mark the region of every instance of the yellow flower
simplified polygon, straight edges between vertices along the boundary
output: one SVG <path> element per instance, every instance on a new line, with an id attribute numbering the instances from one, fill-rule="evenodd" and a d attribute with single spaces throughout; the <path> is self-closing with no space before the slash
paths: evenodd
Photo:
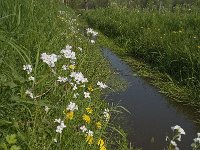
<path id="1" fill-rule="evenodd" d="M 98 142 L 98 146 L 102 147 L 103 145 L 104 147 L 104 143 L 105 144 L 103 139 L 99 139 Z"/>
<path id="2" fill-rule="evenodd" d="M 69 68 L 73 70 L 73 68 L 74 70 L 76 66 L 74 65 L 70 65 Z"/>
<path id="3" fill-rule="evenodd" d="M 200 50 L 200 45 L 198 47 Z"/>
<path id="4" fill-rule="evenodd" d="M 88 91 L 93 92 L 91 91 L 95 91 L 94 90 L 91 85 L 88 87 Z"/>
<path id="5" fill-rule="evenodd" d="M 87 113 L 92 114 L 93 111 L 92 108 L 88 107 L 86 109 Z"/>
<path id="6" fill-rule="evenodd" d="M 88 144 L 92 144 L 93 142 L 93 136 L 89 135 L 86 137 L 86 141 Z"/>
<path id="7" fill-rule="evenodd" d="M 102 126 L 101 122 L 98 121 L 96 124 L 96 127 L 100 129 Z"/>
<path id="8" fill-rule="evenodd" d="M 85 122 L 89 124 L 91 121 L 90 116 L 85 114 L 83 116 L 83 120 L 85 120 Z"/>
<path id="9" fill-rule="evenodd" d="M 66 113 L 66 118 L 70 120 L 72 120 L 74 115 L 74 112 L 72 111 L 70 111 Z"/>
<path id="10" fill-rule="evenodd" d="M 103 145 L 104 146 L 100 147 L 100 150 L 106 150 L 106 147 Z"/>

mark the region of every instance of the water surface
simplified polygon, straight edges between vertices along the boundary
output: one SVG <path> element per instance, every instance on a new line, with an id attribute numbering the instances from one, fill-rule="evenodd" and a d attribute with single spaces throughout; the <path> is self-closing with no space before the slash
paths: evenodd
<path id="1" fill-rule="evenodd" d="M 181 108 L 171 104 L 169 102 L 165 96 L 159 93 L 157 89 L 151 85 L 141 78 L 135 75 L 135 74 L 132 70 L 126 63 L 122 61 L 114 54 L 107 48 L 102 48 L 101 50 L 110 63 L 113 69 L 118 72 L 121 77 L 126 80 L 128 84 L 126 90 L 116 93 L 112 93 L 106 96 L 106 100 L 110 102 L 114 102 L 116 104 L 119 102 L 121 106 L 122 106 L 129 110 L 131 114 L 126 113 L 124 118 L 120 118 L 121 120 L 121 124 L 125 131 L 128 132 L 128 139 L 134 146 L 143 148 L 143 150 L 162 150 L 166 148 L 166 144 L 165 137 L 172 134 L 170 127 L 175 125 L 179 125 L 185 130 L 186 134 L 182 136 L 182 142 L 178 143 L 178 147 L 182 150 L 191 150 L 190 146 L 196 136 L 197 128 L 190 118 L 188 114 L 187 110 Z"/>

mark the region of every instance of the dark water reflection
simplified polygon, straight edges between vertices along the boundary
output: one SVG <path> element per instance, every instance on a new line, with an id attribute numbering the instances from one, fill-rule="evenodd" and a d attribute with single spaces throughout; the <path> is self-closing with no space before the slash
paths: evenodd
<path id="1" fill-rule="evenodd" d="M 120 76 L 128 82 L 128 85 L 126 90 L 119 93 L 112 93 L 106 96 L 106 99 L 110 102 L 118 103 L 120 100 L 120 105 L 124 107 L 129 110 L 132 114 L 122 114 L 126 117 L 121 116 L 120 121 L 122 126 L 127 133 L 128 131 L 128 139 L 134 146 L 143 148 L 143 150 L 162 150 L 166 147 L 166 143 L 165 139 L 166 135 L 171 135 L 172 131 L 171 131 L 170 127 L 175 125 L 179 125 L 185 130 L 186 134 L 185 136 L 182 136 L 182 142 L 178 143 L 178 147 L 182 150 L 191 150 L 190 146 L 196 136 L 198 129 L 192 121 L 191 117 L 186 109 L 178 107 L 168 102 L 166 97 L 160 94 L 157 89 L 150 85 L 145 81 L 139 77 L 134 75 L 130 67 L 122 61 L 114 54 L 106 48 L 101 48 L 104 55 L 110 62 L 114 70 L 118 72 Z"/>

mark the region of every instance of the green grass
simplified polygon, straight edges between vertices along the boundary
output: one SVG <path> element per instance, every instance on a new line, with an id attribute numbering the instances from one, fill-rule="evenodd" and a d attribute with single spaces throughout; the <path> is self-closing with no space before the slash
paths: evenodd
<path id="1" fill-rule="evenodd" d="M 197 8 L 190 11 L 186 11 L 182 12 L 178 11 L 173 13 L 168 11 L 161 12 L 144 10 L 142 11 L 138 9 L 132 10 L 125 9 L 125 8 L 114 7 L 112 8 L 91 10 L 84 14 L 90 26 L 98 29 L 108 37 L 112 39 L 120 47 L 124 49 L 118 52 L 118 54 L 122 55 L 128 59 L 135 58 L 141 62 L 148 64 L 152 70 L 158 71 L 164 75 L 162 80 L 168 82 L 165 87 L 160 85 L 164 82 L 157 82 L 158 87 L 162 87 L 162 92 L 166 93 L 169 95 L 174 95 L 178 101 L 192 106 L 198 108 L 200 96 L 199 94 L 200 86 L 200 80 L 199 76 L 200 70 L 200 42 L 199 38 L 200 28 L 199 29 L 200 19 Z M 169 85 L 173 84 L 177 85 L 177 89 Z M 152 77 L 152 75 L 148 74 L 146 76 Z M 188 91 L 185 94 L 184 91 Z M 179 94 L 183 93 L 183 95 Z"/>
<path id="2" fill-rule="evenodd" d="M 42 0 L 8 0 L 0 2 L 0 94 L 0 149 L 13 149 L 17 150 L 19 147 L 22 149 L 44 150 L 49 149 L 72 149 L 77 150 L 100 149 L 97 143 L 100 138 L 104 139 L 105 145 L 108 150 L 112 147 L 116 149 L 128 149 L 126 138 L 124 133 L 111 122 L 106 122 L 103 113 L 105 108 L 109 108 L 111 112 L 115 112 L 116 107 L 110 107 L 101 97 L 101 90 L 96 86 L 97 81 L 101 81 L 105 83 L 113 79 L 112 72 L 109 68 L 107 63 L 101 54 L 97 46 L 93 45 L 89 41 L 84 35 L 84 31 L 72 10 L 63 6 L 56 1 Z M 63 84 L 59 84 L 57 80 L 59 76 L 69 77 L 69 74 L 74 70 L 63 71 L 61 68 L 63 64 L 69 65 L 72 63 L 67 59 L 59 59 L 53 72 L 47 64 L 43 63 L 40 57 L 42 53 L 52 54 L 53 53 L 58 55 L 63 48 L 68 44 L 72 46 L 72 50 L 76 53 L 77 58 L 75 71 L 82 72 L 89 82 L 83 87 L 78 86 L 77 92 L 80 96 L 76 99 L 73 98 L 74 92 L 70 83 Z M 94 132 L 94 139 L 92 145 L 86 142 L 86 134 L 81 132 L 79 127 L 86 124 L 86 127 Z M 76 103 L 80 109 L 75 111 L 72 121 L 68 118 L 66 108 L 71 101 Z M 61 118 L 64 122 L 66 126 L 61 134 L 55 132 L 58 124 L 53 121 L 57 118 Z M 23 64 L 31 64 L 33 68 L 32 74 L 28 75 L 23 69 Z M 31 89 L 33 93 L 37 98 L 32 99 L 24 93 L 27 89 Z M 91 121 L 88 125 L 82 117 L 85 114 L 90 115 Z M 91 99 L 84 98 L 84 91 L 91 93 Z M 30 75 L 36 77 L 34 82 L 27 80 Z M 102 127 L 98 129 L 95 124 L 100 120 Z M 94 112 L 91 114 L 86 111 L 89 106 Z M 50 108 L 48 112 L 45 112 L 45 105 Z M 58 13 L 61 9 L 65 12 L 62 14 Z M 77 47 L 80 47 L 84 50 L 81 52 Z M 58 143 L 53 143 L 56 137 Z M 116 134 L 116 139 L 111 135 Z M 92 87 L 95 91 L 90 91 Z"/>

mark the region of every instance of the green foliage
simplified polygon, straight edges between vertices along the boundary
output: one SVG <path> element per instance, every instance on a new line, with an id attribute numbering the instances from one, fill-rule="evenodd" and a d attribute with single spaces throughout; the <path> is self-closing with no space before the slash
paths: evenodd
<path id="1" fill-rule="evenodd" d="M 10 134 L 12 135 L 7 135 L 5 139 L 6 139 L 6 142 L 4 142 L 0 143 L 0 148 L 4 150 L 20 150 L 21 148 L 15 144 L 17 144 L 17 141 L 16 134 Z"/>
<path id="2" fill-rule="evenodd" d="M 19 149 L 18 145 L 24 149 L 43 149 L 41 150 L 50 149 L 95 149 L 99 148 L 96 141 L 101 137 L 105 139 L 106 145 L 109 149 L 109 137 L 106 132 L 108 124 L 102 124 L 102 130 L 98 130 L 95 134 L 95 141 L 93 145 L 87 144 L 85 137 L 80 131 L 80 126 L 84 123 L 82 117 L 86 107 L 94 107 L 95 113 L 92 117 L 93 123 L 90 128 L 95 129 L 95 121 L 100 120 L 104 108 L 108 106 L 106 102 L 101 99 L 100 91 L 93 92 L 92 101 L 83 101 L 83 96 L 76 101 L 79 106 L 79 111 L 71 122 L 67 120 L 63 111 L 73 98 L 72 88 L 70 88 L 70 85 L 58 84 L 57 80 L 59 75 L 66 76 L 70 74 L 61 70 L 62 65 L 70 63 L 70 61 L 59 60 L 56 70 L 56 74 L 45 64 L 40 59 L 41 54 L 45 52 L 49 54 L 53 53 L 57 54 L 68 44 L 72 46 L 77 55 L 76 70 L 82 72 L 87 77 L 90 82 L 78 91 L 82 95 L 90 85 L 95 88 L 97 81 L 107 82 L 111 76 L 111 72 L 108 66 L 100 52 L 98 47 L 92 45 L 84 35 L 84 29 L 80 26 L 80 22 L 77 22 L 77 18 L 73 11 L 69 8 L 59 4 L 59 1 L 49 0 L 8 0 L 0 2 L 0 67 L 0 141 L 4 141 L 5 137 L 7 142 L 3 142 L 3 149 Z M 56 133 L 56 124 L 54 120 L 59 117 L 64 120 L 67 127 L 62 134 Z M 30 64 L 33 69 L 31 74 L 37 80 L 31 81 L 28 80 L 29 75 L 23 69 L 23 64 Z M 25 94 L 27 89 L 32 89 L 36 97 L 32 99 Z M 45 106 L 48 106 L 49 112 L 45 111 Z M 83 49 L 82 54 L 78 48 L 79 46 Z M 53 142 L 55 137 L 58 143 Z M 10 135 L 12 132 L 17 134 Z"/>
<path id="3" fill-rule="evenodd" d="M 191 96 L 193 100 L 186 100 L 185 102 L 193 106 L 198 107 L 200 95 L 199 96 L 200 82 L 200 69 L 199 52 L 200 48 L 199 46 L 200 20 L 197 9 L 193 8 L 190 10 L 186 9 L 182 12 L 178 11 L 173 13 L 168 11 L 161 12 L 145 10 L 141 11 L 140 9 L 130 10 L 117 7 L 114 8 L 101 9 L 93 11 L 92 10 L 85 15 L 87 19 L 89 24 L 93 27 L 98 29 L 106 35 L 111 38 L 122 47 L 127 50 L 126 55 L 132 56 L 137 58 L 145 62 L 150 64 L 153 68 L 169 75 L 173 80 L 177 82 L 181 85 L 191 90 Z"/>

